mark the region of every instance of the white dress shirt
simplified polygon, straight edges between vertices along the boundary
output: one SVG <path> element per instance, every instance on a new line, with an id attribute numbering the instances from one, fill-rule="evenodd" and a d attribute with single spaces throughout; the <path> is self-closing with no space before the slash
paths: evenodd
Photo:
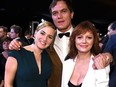
<path id="1" fill-rule="evenodd" d="M 63 36 L 62 38 L 59 38 L 58 34 L 63 32 L 60 32 L 57 28 L 57 34 L 55 38 L 54 44 L 54 48 L 56 51 L 61 61 L 62 62 L 63 62 L 65 58 L 69 51 L 69 41 L 70 37 Z M 66 31 L 71 33 L 69 34 L 71 35 L 74 28 L 72 27 L 71 26 L 70 30 Z M 65 32 L 64 31 L 64 33 L 65 33 Z"/>
<path id="2" fill-rule="evenodd" d="M 108 86 L 109 80 L 109 75 L 110 69 L 109 65 L 105 68 L 104 69 L 94 70 L 92 66 L 93 62 L 92 58 L 93 56 L 92 54 L 90 61 L 88 70 L 86 75 L 84 79 L 81 87 L 110 87 Z M 73 70 L 75 65 L 76 59 L 75 60 L 73 59 L 69 59 L 63 62 L 63 68 L 62 79 L 62 83 L 61 87 L 68 87 L 68 83 L 72 74 Z"/>

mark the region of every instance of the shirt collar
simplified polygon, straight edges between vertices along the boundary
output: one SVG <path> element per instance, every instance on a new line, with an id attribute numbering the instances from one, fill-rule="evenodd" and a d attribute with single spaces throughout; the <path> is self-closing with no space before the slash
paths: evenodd
<path id="1" fill-rule="evenodd" d="M 64 33 L 69 32 L 70 32 L 70 36 L 71 35 L 74 28 L 72 27 L 67 31 L 65 32 Z M 57 32 L 57 37 L 59 33 L 63 33 L 57 29 L 56 28 Z"/>

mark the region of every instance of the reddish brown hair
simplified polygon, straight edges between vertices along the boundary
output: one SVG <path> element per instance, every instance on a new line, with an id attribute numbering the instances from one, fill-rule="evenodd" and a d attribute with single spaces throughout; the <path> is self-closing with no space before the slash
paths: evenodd
<path id="1" fill-rule="evenodd" d="M 94 38 L 94 42 L 92 47 L 91 52 L 93 55 L 96 55 L 101 52 L 101 50 L 99 46 L 99 40 L 97 34 L 96 28 L 95 28 L 94 24 L 89 21 L 84 21 L 82 22 L 77 25 L 72 33 L 71 37 L 70 38 L 70 50 L 68 56 L 68 57 L 73 58 L 75 58 L 78 53 L 78 49 L 76 48 L 75 41 L 76 36 L 81 34 L 85 34 L 87 32 L 91 32 L 93 34 Z"/>

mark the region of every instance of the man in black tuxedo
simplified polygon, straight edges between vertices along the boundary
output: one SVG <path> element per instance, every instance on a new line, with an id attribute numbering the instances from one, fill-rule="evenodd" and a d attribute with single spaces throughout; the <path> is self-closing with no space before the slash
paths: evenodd
<path id="1" fill-rule="evenodd" d="M 104 52 L 110 52 L 112 54 L 113 58 L 113 62 L 111 64 L 110 79 L 109 82 L 109 87 L 116 87 L 116 34 L 112 35 L 111 35 L 108 41 L 104 50 Z"/>
<path id="2" fill-rule="evenodd" d="M 26 30 L 24 34 L 24 37 L 22 38 L 23 40 L 24 41 L 29 45 L 33 43 L 34 41 L 35 40 L 31 37 L 31 33 L 30 30 Z"/>

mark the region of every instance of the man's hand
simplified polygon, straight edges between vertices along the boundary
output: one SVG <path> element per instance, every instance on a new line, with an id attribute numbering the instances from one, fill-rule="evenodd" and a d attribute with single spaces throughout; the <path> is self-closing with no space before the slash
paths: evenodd
<path id="1" fill-rule="evenodd" d="M 106 52 L 107 53 L 103 53 L 101 54 L 107 57 L 106 60 L 107 64 L 106 62 L 106 66 L 110 64 L 112 61 L 113 63 L 113 57 L 110 53 Z"/>
<path id="2" fill-rule="evenodd" d="M 15 39 L 13 39 L 9 45 L 9 49 L 12 50 L 20 50 L 20 48 L 22 45 L 23 44 L 19 41 Z"/>
<path id="3" fill-rule="evenodd" d="M 103 54 L 99 54 L 93 58 L 94 63 L 93 64 L 93 68 L 96 69 L 102 69 L 106 67 L 108 65 L 113 61 L 112 55 L 109 53 L 101 53 Z"/>

